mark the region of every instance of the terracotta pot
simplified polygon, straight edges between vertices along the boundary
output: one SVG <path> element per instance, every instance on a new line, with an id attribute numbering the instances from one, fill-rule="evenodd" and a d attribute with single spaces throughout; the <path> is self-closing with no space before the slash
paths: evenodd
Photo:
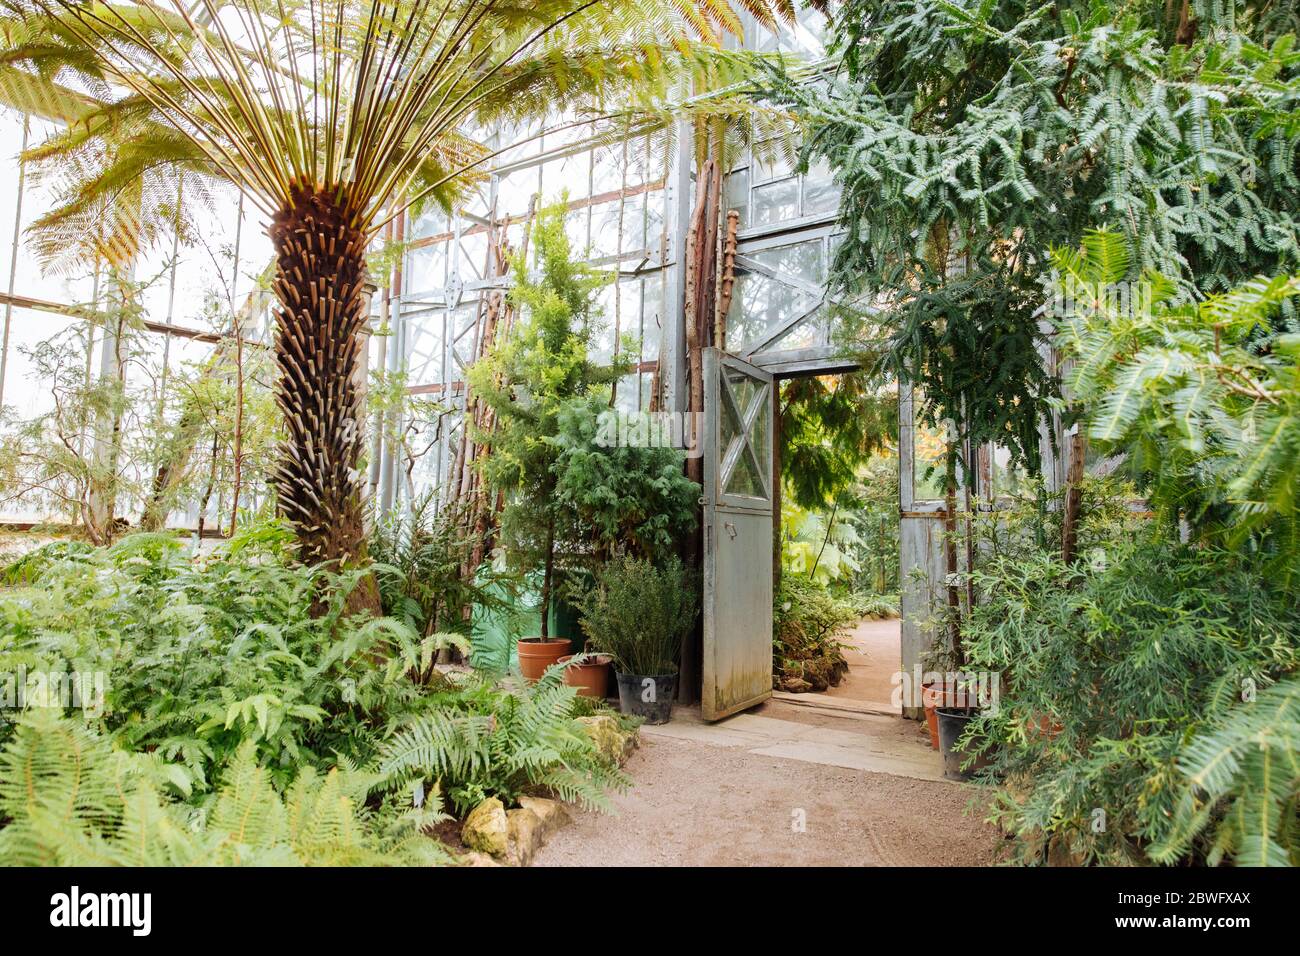
<path id="1" fill-rule="evenodd" d="M 571 642 L 567 639 L 543 639 L 535 637 L 522 638 L 517 641 L 517 651 L 520 669 L 525 679 L 535 681 L 542 677 L 547 668 L 571 651 Z"/>
<path id="2" fill-rule="evenodd" d="M 1047 714 L 1038 714 L 1027 721 L 1027 730 L 1030 736 L 1040 735 L 1050 741 L 1064 731 L 1064 726 Z"/>
<path id="3" fill-rule="evenodd" d="M 939 750 L 941 745 L 938 719 L 936 711 L 940 707 L 958 707 L 959 686 L 957 682 L 938 681 L 922 683 L 922 703 L 924 708 L 932 749 Z"/>
<path id="4" fill-rule="evenodd" d="M 578 688 L 578 695 L 602 699 L 607 698 L 611 670 L 612 658 L 607 655 L 597 654 L 590 657 L 586 663 L 570 664 L 565 669 L 564 678 L 566 685 Z M 558 663 L 566 663 L 576 655 L 566 655 L 558 659 Z"/>

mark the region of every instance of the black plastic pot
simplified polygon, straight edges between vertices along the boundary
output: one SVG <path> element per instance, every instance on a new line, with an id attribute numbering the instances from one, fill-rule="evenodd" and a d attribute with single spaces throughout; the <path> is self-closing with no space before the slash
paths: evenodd
<path id="1" fill-rule="evenodd" d="M 969 770 L 963 772 L 962 765 L 971 755 L 957 748 L 958 742 L 967 729 L 968 724 L 979 715 L 975 710 L 939 708 L 936 711 L 940 741 L 940 748 L 943 754 L 945 777 L 951 780 L 969 780 L 975 771 L 987 766 L 989 762 L 986 754 L 979 754 Z"/>
<path id="2" fill-rule="evenodd" d="M 649 724 L 664 724 L 669 721 L 676 687 L 677 675 L 636 675 L 616 673 L 621 713 L 639 717 Z"/>

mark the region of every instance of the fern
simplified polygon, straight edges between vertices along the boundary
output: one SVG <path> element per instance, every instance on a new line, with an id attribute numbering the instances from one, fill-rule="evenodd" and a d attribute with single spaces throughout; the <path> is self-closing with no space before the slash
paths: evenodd
<path id="1" fill-rule="evenodd" d="M 485 796 L 496 795 L 510 802 L 529 789 L 543 789 L 588 808 L 609 810 L 607 791 L 626 789 L 630 780 L 617 768 L 608 764 L 574 717 L 576 691 L 562 682 L 563 667 L 552 667 L 536 685 L 523 684 L 503 693 L 480 684 L 477 693 L 488 695 L 493 704 L 489 713 L 457 708 L 440 709 L 413 718 L 384 744 L 380 752 L 380 770 L 406 787 L 413 781 L 433 780 L 446 793 L 457 810 L 465 811 Z"/>
<path id="2" fill-rule="evenodd" d="M 1300 799 L 1300 679 L 1292 678 L 1264 689 L 1254 701 L 1241 703 L 1224 713 L 1186 745 L 1179 757 L 1179 769 L 1184 778 L 1184 787 L 1177 804 L 1169 835 L 1152 849 L 1152 858 L 1169 863 L 1187 852 L 1190 842 L 1207 829 L 1212 830 L 1213 846 L 1211 864 L 1229 856 L 1240 866 L 1300 866 L 1300 835 L 1297 831 L 1297 803 Z"/>
<path id="3" fill-rule="evenodd" d="M 1129 467 L 1153 503 L 1171 517 L 1192 521 L 1200 534 L 1234 547 L 1248 540 L 1275 553 L 1279 571 L 1288 577 L 1300 572 L 1295 550 L 1285 546 L 1300 533 L 1300 339 L 1287 330 L 1287 316 L 1300 292 L 1300 276 L 1257 277 L 1193 305 L 1172 300 L 1173 282 L 1152 273 L 1144 277 L 1138 294 L 1121 303 L 1080 301 L 1069 292 L 1102 286 L 1122 256 L 1123 240 L 1114 232 L 1090 232 L 1082 253 L 1055 252 L 1052 259 L 1066 277 L 1061 287 L 1073 309 L 1058 322 L 1057 346 L 1074 362 L 1067 379 L 1071 401 L 1087 420 L 1089 437 L 1104 454 L 1128 454 Z"/>
<path id="4" fill-rule="evenodd" d="M 147 755 L 119 751 L 105 738 L 67 718 L 41 710 L 24 717 L 0 757 L 0 814 L 10 821 L 0 833 L 0 858 L 11 864 L 81 866 L 244 865 L 396 865 L 443 862 L 449 859 L 434 840 L 381 831 L 359 803 L 371 781 L 350 771 L 335 768 L 323 776 L 304 769 L 282 799 L 267 771 L 257 765 L 255 747 L 246 744 L 227 767 L 209 812 L 198 812 L 166 795 L 167 768 Z M 436 811 L 420 822 L 437 821 Z"/>
<path id="5" fill-rule="evenodd" d="M 343 615 L 347 594 L 365 570 L 341 574 L 287 564 L 280 536 L 251 533 L 197 562 L 164 536 L 129 537 L 110 549 L 48 548 L 24 558 L 12 577 L 27 584 L 0 595 L 0 669 L 50 674 L 93 673 L 104 677 L 103 708 L 37 707 L 0 714 L 0 860 L 19 863 L 168 864 L 320 863 L 333 865 L 422 861 L 442 853 L 423 832 L 443 819 L 444 792 L 461 813 L 484 796 L 542 788 L 589 806 L 608 806 L 605 790 L 628 785 L 618 769 L 606 765 L 578 723 L 573 689 L 562 685 L 560 668 L 532 689 L 439 674 L 432 668 L 440 649 L 466 646 L 461 634 L 417 634 L 402 620 Z"/>

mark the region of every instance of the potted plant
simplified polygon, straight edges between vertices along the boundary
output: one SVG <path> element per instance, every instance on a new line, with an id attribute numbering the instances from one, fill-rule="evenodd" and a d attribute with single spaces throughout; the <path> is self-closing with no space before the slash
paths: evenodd
<path id="1" fill-rule="evenodd" d="M 952 780 L 967 780 L 977 771 L 988 766 L 990 762 L 989 754 L 975 750 L 967 751 L 960 742 L 969 724 L 979 716 L 978 710 L 970 707 L 940 707 L 936 710 L 940 743 L 943 754 L 945 777 Z M 964 770 L 962 766 L 972 754 L 976 754 L 973 764 Z"/>
<path id="2" fill-rule="evenodd" d="M 609 654 L 585 652 L 577 655 L 566 655 L 559 658 L 558 663 L 567 665 L 564 672 L 564 680 L 567 685 L 578 689 L 578 695 L 602 699 L 609 695 L 609 680 L 613 659 Z"/>
<path id="3" fill-rule="evenodd" d="M 674 557 L 658 565 L 650 560 L 624 556 L 613 559 L 597 571 L 595 585 L 579 598 L 580 620 L 593 646 L 613 659 L 622 713 L 644 718 L 647 723 L 660 724 L 668 722 L 676 687 L 678 654 L 682 638 L 693 628 L 698 607 L 695 584 L 680 561 Z"/>
<path id="4" fill-rule="evenodd" d="M 475 460 L 488 487 L 502 496 L 499 539 L 510 565 L 529 575 L 540 573 L 540 633 L 519 638 L 516 649 L 522 676 L 534 681 L 573 648 L 567 636 L 550 634 L 550 619 L 563 569 L 558 558 L 573 549 L 575 521 L 571 505 L 557 494 L 559 447 L 555 441 L 563 411 L 573 402 L 594 395 L 608 403 L 609 386 L 630 369 L 628 356 L 620 350 L 608 364 L 595 362 L 588 355 L 600 326 L 600 314 L 594 303 L 595 295 L 613 276 L 574 261 L 564 226 L 564 203 L 544 208 L 533 226 L 531 237 L 540 274 L 534 275 L 522 254 L 513 261 L 514 282 L 508 294 L 509 305 L 521 317 L 468 372 L 469 388 L 486 412 L 480 421 L 466 419 L 473 440 L 485 449 Z"/>
<path id="5" fill-rule="evenodd" d="M 517 639 L 516 650 L 521 674 L 528 681 L 538 681 L 548 668 L 568 656 L 572 645 L 568 638 L 554 638 L 544 634 L 540 636 L 527 636 Z"/>

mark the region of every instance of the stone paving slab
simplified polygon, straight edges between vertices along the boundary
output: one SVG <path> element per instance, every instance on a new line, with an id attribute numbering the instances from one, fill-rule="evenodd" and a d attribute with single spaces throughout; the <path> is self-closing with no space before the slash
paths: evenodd
<path id="1" fill-rule="evenodd" d="M 670 724 L 656 726 L 646 725 L 641 728 L 642 735 L 686 740 L 758 754 L 830 766 L 884 773 L 915 779 L 940 781 L 944 780 L 941 756 L 929 748 L 917 734 L 916 740 L 898 733 L 899 718 L 881 716 L 863 721 L 854 721 L 852 730 L 817 725 L 752 713 L 742 713 L 715 723 L 707 723 L 701 719 L 698 709 L 675 707 Z"/>

